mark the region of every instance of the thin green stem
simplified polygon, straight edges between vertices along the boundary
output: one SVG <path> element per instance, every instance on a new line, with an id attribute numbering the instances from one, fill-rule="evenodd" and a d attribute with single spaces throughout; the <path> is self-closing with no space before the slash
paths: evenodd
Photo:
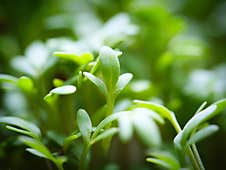
<path id="1" fill-rule="evenodd" d="M 191 160 L 192 164 L 195 169 L 196 170 L 205 170 L 203 169 L 204 167 L 202 163 L 200 158 L 199 160 L 198 157 L 195 156 L 197 156 L 196 153 L 193 153 L 192 149 L 189 145 L 188 150 L 188 154 Z M 182 130 L 174 114 L 172 112 L 170 119 L 171 124 L 172 124 L 175 129 L 177 133 L 181 132 Z"/>
<path id="2" fill-rule="evenodd" d="M 58 170 L 64 170 L 63 165 L 61 164 L 57 164 L 57 166 Z"/>
<path id="3" fill-rule="evenodd" d="M 79 170 L 85 170 L 86 168 L 86 164 L 87 156 L 89 151 L 90 145 L 89 144 L 85 144 L 85 145 L 82 152 L 80 159 L 79 166 Z"/>
<path id="4" fill-rule="evenodd" d="M 205 168 L 203 164 L 200 156 L 197 148 L 195 144 L 192 144 L 191 147 L 195 157 L 199 166 L 201 170 L 205 170 Z"/>

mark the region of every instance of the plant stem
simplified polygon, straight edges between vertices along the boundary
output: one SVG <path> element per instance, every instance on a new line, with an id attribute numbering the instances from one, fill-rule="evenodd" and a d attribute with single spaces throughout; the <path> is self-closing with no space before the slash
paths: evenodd
<path id="1" fill-rule="evenodd" d="M 190 146 L 188 148 L 188 154 L 190 158 L 194 168 L 196 169 L 194 170 L 203 170 L 205 169 L 203 165 L 200 157 L 197 150 L 196 146 L 195 147 L 196 150 L 193 150 L 193 152 Z M 181 132 L 182 130 L 176 118 L 174 113 L 172 113 L 170 119 L 171 124 L 172 124 L 175 129 L 177 133 Z"/>
<path id="2" fill-rule="evenodd" d="M 201 170 L 205 170 L 205 168 L 203 164 L 200 156 L 197 148 L 195 144 L 192 144 L 191 147 L 193 151 L 195 157 L 197 161 L 197 163 L 198 163 Z"/>
<path id="3" fill-rule="evenodd" d="M 57 164 L 57 166 L 58 170 L 64 170 L 63 165 L 61 164 Z"/>
<path id="4" fill-rule="evenodd" d="M 86 163 L 87 155 L 89 151 L 90 145 L 88 144 L 90 143 L 86 144 L 85 145 L 82 152 L 79 164 L 79 169 L 77 170 L 85 170 L 86 168 Z"/>

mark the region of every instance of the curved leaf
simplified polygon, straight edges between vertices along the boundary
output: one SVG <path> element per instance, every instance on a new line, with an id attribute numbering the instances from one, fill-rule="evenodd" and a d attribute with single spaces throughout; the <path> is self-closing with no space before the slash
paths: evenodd
<path id="1" fill-rule="evenodd" d="M 32 133 L 32 135 L 37 137 L 38 138 L 41 134 L 40 129 L 34 124 L 24 120 L 20 118 L 8 116 L 6 117 L 0 117 L 0 123 L 4 123 L 12 126 L 18 127 L 22 129 L 26 130 Z M 23 131 L 16 131 L 20 133 Z M 14 131 L 16 130 L 15 128 Z M 12 128 L 11 129 L 12 131 Z"/>
<path id="2" fill-rule="evenodd" d="M 107 88 L 103 81 L 97 77 L 90 73 L 86 72 L 82 73 L 93 83 L 97 86 L 100 91 L 106 96 L 107 96 Z"/>
<path id="3" fill-rule="evenodd" d="M 130 117 L 127 113 L 126 115 L 122 115 L 119 119 L 119 136 L 123 143 L 124 142 L 128 142 L 131 138 L 133 134 L 133 130 L 132 121 L 131 122 Z"/>
<path id="4" fill-rule="evenodd" d="M 109 48 L 111 47 L 104 46 L 100 49 L 100 53 L 99 55 L 100 59 L 101 69 L 104 81 L 107 86 L 109 90 L 113 88 L 117 82 L 120 74 L 120 66 L 118 56 L 122 53 L 118 51 L 113 50 L 113 49 Z"/>
<path id="5" fill-rule="evenodd" d="M 89 142 L 92 130 L 92 124 L 88 114 L 84 109 L 79 109 L 77 113 L 77 121 L 78 127 L 85 142 Z"/>
<path id="6" fill-rule="evenodd" d="M 121 75 L 120 75 L 118 80 L 116 84 L 115 95 L 116 96 L 123 90 L 130 81 L 132 79 L 133 75 L 130 73 L 125 73 Z"/>
<path id="7" fill-rule="evenodd" d="M 53 94 L 63 95 L 67 95 L 75 93 L 76 89 L 76 87 L 72 85 L 64 85 L 66 86 L 61 86 L 53 89 L 49 92 Z"/>
<path id="8" fill-rule="evenodd" d="M 213 134 L 220 129 L 219 128 L 217 125 L 208 125 L 208 126 L 201 129 L 191 136 L 188 142 L 189 145 L 196 143 Z"/>

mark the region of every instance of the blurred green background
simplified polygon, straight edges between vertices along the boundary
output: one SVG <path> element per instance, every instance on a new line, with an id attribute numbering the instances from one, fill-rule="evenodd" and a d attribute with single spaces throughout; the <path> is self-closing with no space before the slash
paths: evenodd
<path id="1" fill-rule="evenodd" d="M 119 49 L 124 53 L 120 59 L 122 72 L 130 72 L 134 74 L 133 81 L 123 95 L 119 97 L 119 105 L 124 103 L 129 99 L 155 100 L 160 102 L 175 111 L 182 127 L 203 101 L 213 102 L 226 96 L 226 1 L 220 0 L 96 0 L 0 0 L 0 72 L 17 76 L 28 75 L 40 81 L 46 80 L 40 97 L 42 97 L 53 87 L 52 82 L 53 78 L 60 78 L 65 80 L 72 76 L 74 66 L 69 63 L 58 63 L 58 67 L 50 71 L 45 70 L 41 79 L 39 75 L 43 68 L 42 64 L 46 62 L 54 50 L 86 50 L 96 55 L 101 45 L 106 45 Z M 15 142 L 15 136 L 10 135 L 4 128 L 0 127 L 0 170 L 13 169 L 17 170 L 36 169 L 47 169 L 48 163 L 25 152 L 23 146 Z M 226 167 L 225 147 L 226 139 L 226 112 L 211 120 L 220 125 L 220 130 L 213 137 L 199 143 L 200 154 L 207 169 L 222 169 Z M 133 151 L 138 154 L 134 157 L 129 154 L 129 149 L 142 150 L 133 141 L 124 147 L 117 139 L 113 143 L 113 148 L 104 162 L 108 162 L 104 169 L 117 169 L 115 163 L 123 169 L 151 169 L 149 164 L 144 163 L 144 156 L 138 151 Z M 15 115 L 39 122 L 43 129 L 48 129 L 45 122 L 40 121 L 36 118 L 29 116 L 29 112 L 45 112 L 37 108 L 35 98 L 30 105 L 18 91 L 4 91 L 0 89 L 0 115 Z M 73 107 L 83 106 L 91 113 L 95 113 L 99 106 L 103 104 L 103 98 L 99 93 L 85 87 L 86 93 L 78 94 L 75 103 L 68 106 L 73 111 Z M 169 125 L 165 125 L 161 130 L 166 143 L 172 140 L 175 134 Z M 38 71 L 34 72 L 27 66 L 26 62 L 37 66 Z M 101 160 L 96 159 L 92 164 L 93 169 L 101 165 Z M 73 169 L 73 160 L 67 169 Z M 54 148 L 55 143 L 50 140 L 49 144 Z M 125 152 L 121 153 L 123 147 Z M 67 128 L 66 133 L 70 132 Z"/>

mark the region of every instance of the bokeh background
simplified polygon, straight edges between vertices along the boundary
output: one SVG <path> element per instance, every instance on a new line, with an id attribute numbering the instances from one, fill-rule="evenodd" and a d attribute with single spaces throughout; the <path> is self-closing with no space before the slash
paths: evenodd
<path id="1" fill-rule="evenodd" d="M 122 72 L 131 72 L 134 76 L 133 80 L 125 92 L 118 100 L 118 104 L 125 104 L 131 99 L 154 100 L 162 103 L 174 111 L 182 127 L 203 101 L 207 101 L 209 104 L 219 99 L 226 97 L 226 1 L 220 0 L 96 0 L 0 0 L 0 73 L 10 74 L 16 76 L 28 75 L 39 81 L 42 88 L 40 96 L 27 102 L 27 96 L 22 94 L 15 90 L 0 90 L 0 115 L 10 115 L 19 116 L 38 123 L 44 131 L 49 128 L 58 128 L 53 126 L 49 127 L 45 124 L 50 122 L 42 121 L 45 111 L 39 101 L 52 87 L 52 78 L 68 79 L 71 75 L 74 65 L 59 62 L 57 67 L 50 71 L 42 66 L 49 62 L 51 66 L 51 57 L 53 50 L 84 49 L 96 55 L 100 46 L 105 45 L 120 49 L 124 54 L 120 59 Z M 24 151 L 24 146 L 19 143 L 15 142 L 16 135 L 7 131 L 1 125 L 0 130 L 0 170 L 11 169 L 15 170 L 38 169 L 48 169 L 48 163 Z M 98 166 L 104 169 L 138 169 L 151 169 L 150 165 L 144 162 L 144 157 L 135 140 L 126 145 L 122 145 L 117 139 L 113 143 L 113 147 L 107 157 L 101 157 L 102 161 L 97 159 L 92 162 L 93 169 Z M 220 130 L 213 136 L 198 144 L 201 156 L 207 169 L 224 169 L 226 165 L 226 159 L 225 155 L 226 149 L 226 113 L 222 113 L 211 121 L 220 125 Z M 95 113 L 104 102 L 102 97 L 92 85 L 92 88 L 85 89 L 83 93 L 78 95 L 74 102 L 68 105 L 70 114 L 67 119 L 73 119 L 74 107 L 84 106 L 90 113 Z M 171 142 L 175 133 L 169 124 L 161 128 L 162 134 L 166 144 Z M 47 136 L 48 143 L 53 149 L 59 147 Z M 70 127 L 65 127 L 63 132 L 57 132 L 58 134 L 70 132 Z M 36 72 L 29 67 L 27 63 L 37 66 Z M 70 164 L 67 168 L 71 170 L 74 164 L 73 160 L 69 160 Z M 130 150 L 135 149 L 136 156 L 131 156 Z M 37 112 L 39 119 L 34 113 L 31 117 L 30 112 Z M 103 161 L 106 166 L 101 167 Z M 40 116 L 40 112 L 44 113 Z"/>

